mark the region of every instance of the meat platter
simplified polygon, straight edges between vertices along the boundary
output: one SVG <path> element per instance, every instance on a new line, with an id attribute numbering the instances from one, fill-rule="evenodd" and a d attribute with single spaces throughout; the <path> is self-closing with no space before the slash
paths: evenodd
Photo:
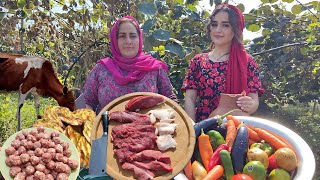
<path id="1" fill-rule="evenodd" d="M 152 110 L 166 109 L 170 108 L 174 110 L 175 114 L 175 122 L 177 125 L 177 127 L 173 137 L 176 142 L 176 148 L 166 150 L 163 153 L 171 158 L 171 162 L 172 172 L 164 173 L 166 174 L 156 175 L 154 179 L 171 179 L 181 172 L 190 159 L 192 155 L 194 150 L 195 140 L 195 135 L 193 126 L 192 121 L 183 109 L 177 103 L 172 100 L 168 98 L 163 96 L 165 103 L 159 105 L 152 108 L 139 111 L 138 113 L 145 114 L 149 111 Z M 128 102 L 133 98 L 138 96 L 147 95 L 162 96 L 154 93 L 146 92 L 138 92 L 134 93 L 131 93 L 120 97 L 111 102 L 106 106 L 102 110 L 97 116 L 94 122 L 92 130 L 91 141 L 102 136 L 101 114 L 106 111 L 110 113 L 117 111 L 125 111 L 125 107 Z M 117 161 L 116 156 L 114 153 L 114 146 L 110 138 L 108 138 L 107 151 L 107 174 L 116 179 L 126 180 L 127 179 L 134 179 L 134 173 L 131 171 L 122 169 L 121 164 Z M 108 130 L 108 137 L 111 137 L 111 131 L 113 127 L 120 124 L 119 122 L 111 121 L 110 120 Z"/>
<path id="2" fill-rule="evenodd" d="M 77 162 L 78 166 L 73 170 L 71 172 L 69 176 L 68 177 L 69 180 L 76 180 L 80 170 L 80 158 L 77 149 L 69 138 L 68 138 L 63 134 L 55 130 L 48 128 L 46 128 L 42 127 L 44 128 L 44 132 L 49 133 L 53 133 L 51 132 L 57 133 L 56 138 L 58 136 L 62 144 L 63 143 L 67 143 L 69 151 L 70 153 L 71 151 L 71 156 L 68 158 L 71 160 Z M 2 149 L 0 152 L 0 169 L 3 177 L 7 180 L 13 179 L 10 175 L 10 167 L 7 166 L 6 163 L 7 156 L 5 150 L 11 146 L 13 141 L 15 141 L 17 135 L 20 135 L 22 131 L 26 132 L 30 132 L 35 130 L 38 128 L 34 127 L 36 128 L 32 128 L 24 129 L 10 136 L 5 142 L 2 147 Z"/>

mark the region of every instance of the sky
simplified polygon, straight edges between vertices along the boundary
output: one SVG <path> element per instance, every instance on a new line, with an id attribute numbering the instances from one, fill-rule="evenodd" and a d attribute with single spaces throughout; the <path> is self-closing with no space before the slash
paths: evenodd
<path id="1" fill-rule="evenodd" d="M 229 0 L 229 3 L 234 5 L 242 3 L 245 7 L 245 12 L 243 13 L 248 13 L 251 9 L 256 8 L 261 4 L 261 1 L 259 0 Z M 245 30 L 244 31 L 243 38 L 246 39 L 253 39 L 260 36 L 261 34 L 261 32 L 252 32 Z M 284 3 L 287 4 L 287 8 L 290 9 L 294 5 L 299 3 L 296 0 L 293 2 L 289 4 L 288 3 Z M 304 4 L 315 0 L 297 0 L 303 4 Z M 208 3 L 209 5 L 209 0 L 202 0 L 202 3 L 207 5 Z M 201 6 L 201 3 L 200 4 Z"/>

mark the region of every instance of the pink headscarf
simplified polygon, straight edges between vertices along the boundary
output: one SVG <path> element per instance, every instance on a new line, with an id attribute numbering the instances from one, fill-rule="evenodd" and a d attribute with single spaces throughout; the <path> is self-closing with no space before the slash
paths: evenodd
<path id="1" fill-rule="evenodd" d="M 106 68 L 110 71 L 113 77 L 117 84 L 121 85 L 125 85 L 129 83 L 137 81 L 142 79 L 148 72 L 156 70 L 163 69 L 168 73 L 168 66 L 163 62 L 152 57 L 152 56 L 144 54 L 142 50 L 143 39 L 143 35 L 141 29 L 139 28 L 139 24 L 136 19 L 130 16 L 126 16 L 117 20 L 113 26 L 111 30 L 110 35 L 111 51 L 113 55 L 113 58 L 107 58 L 99 60 L 98 63 L 104 64 Z M 136 56 L 132 58 L 126 58 L 121 55 L 118 45 L 117 38 L 117 33 L 119 29 L 120 23 L 124 19 L 129 19 L 133 21 L 139 29 L 138 33 L 139 35 L 139 48 L 138 52 Z M 127 71 L 126 75 L 122 74 L 122 70 Z"/>
<path id="2" fill-rule="evenodd" d="M 246 92 L 247 90 L 247 66 L 248 56 L 249 56 L 244 48 L 243 44 L 239 42 L 234 38 L 233 38 L 231 47 L 230 52 L 228 65 L 227 72 L 226 89 L 226 93 L 235 94 L 239 94 L 245 90 Z M 240 9 L 235 6 L 228 4 L 223 4 L 223 6 L 226 6 L 230 8 L 236 13 L 238 22 L 238 27 L 237 25 L 238 31 L 239 29 L 242 34 L 244 27 L 244 18 L 242 13 Z"/>

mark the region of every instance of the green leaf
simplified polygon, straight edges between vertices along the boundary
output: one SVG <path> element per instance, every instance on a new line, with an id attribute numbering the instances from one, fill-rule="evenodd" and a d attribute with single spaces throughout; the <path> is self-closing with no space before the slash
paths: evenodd
<path id="1" fill-rule="evenodd" d="M 56 44 L 53 42 L 49 42 L 49 46 L 52 47 Z"/>
<path id="2" fill-rule="evenodd" d="M 282 2 L 292 3 L 294 0 L 282 0 Z"/>
<path id="3" fill-rule="evenodd" d="M 17 6 L 22 9 L 26 4 L 26 0 L 18 0 L 17 2 Z"/>
<path id="4" fill-rule="evenodd" d="M 154 15 L 156 12 L 157 11 L 155 5 L 152 3 L 142 3 L 144 4 L 140 4 L 138 7 L 138 11 L 146 15 Z"/>
<path id="5" fill-rule="evenodd" d="M 262 35 L 266 36 L 265 35 L 271 34 L 271 30 L 269 29 L 263 29 L 262 31 Z"/>
<path id="6" fill-rule="evenodd" d="M 162 29 L 158 29 L 156 30 L 152 33 L 152 37 L 157 40 L 161 41 L 165 41 L 169 40 L 170 36 L 171 36 L 169 31 L 167 31 Z"/>
<path id="7" fill-rule="evenodd" d="M 37 44 L 37 48 L 41 51 L 45 50 L 44 49 L 44 48 L 43 44 Z"/>
<path id="8" fill-rule="evenodd" d="M 261 0 L 262 3 L 272 3 L 270 4 L 277 2 L 279 0 Z"/>
<path id="9" fill-rule="evenodd" d="M 295 5 L 291 8 L 291 12 L 294 14 L 298 14 L 302 12 L 302 6 L 300 5 Z"/>
<path id="10" fill-rule="evenodd" d="M 149 20 L 145 21 L 142 27 L 144 33 L 149 33 L 150 29 L 154 26 L 155 22 L 153 19 L 147 19 Z"/>
<path id="11" fill-rule="evenodd" d="M 252 32 L 256 32 L 260 30 L 262 28 L 258 25 L 256 24 L 252 24 L 248 26 L 247 29 L 248 30 Z"/>
<path id="12" fill-rule="evenodd" d="M 245 11 L 245 6 L 241 3 L 236 6 L 243 12 Z"/>
<path id="13" fill-rule="evenodd" d="M 166 50 L 172 53 L 177 54 L 180 58 L 184 57 L 185 53 L 184 54 L 183 47 L 181 45 L 174 43 L 170 43 L 166 45 Z"/>

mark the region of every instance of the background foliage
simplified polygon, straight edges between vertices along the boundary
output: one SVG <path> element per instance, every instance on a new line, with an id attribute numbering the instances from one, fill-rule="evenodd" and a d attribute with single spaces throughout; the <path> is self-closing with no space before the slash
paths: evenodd
<path id="1" fill-rule="evenodd" d="M 183 100 L 183 93 L 180 89 L 189 61 L 195 54 L 209 51 L 208 46 L 210 42 L 206 36 L 205 27 L 209 16 L 215 5 L 221 3 L 221 0 L 210 0 L 205 6 L 209 8 L 200 7 L 198 0 L 93 0 L 89 1 L 81 0 L 0 0 L 0 20 L 0 52 L 19 52 L 23 47 L 23 54 L 33 54 L 50 59 L 54 64 L 62 80 L 68 75 L 67 84 L 74 87 L 82 88 L 85 79 L 91 69 L 100 58 L 110 56 L 108 33 L 113 23 L 118 17 L 129 15 L 136 17 L 141 24 L 144 34 L 144 51 L 168 63 L 170 67 L 170 78 L 179 98 Z M 246 48 L 254 56 L 260 67 L 262 83 L 267 92 L 261 97 L 261 104 L 256 116 L 275 119 L 293 129 L 305 139 L 312 148 L 317 158 L 316 163 L 320 162 L 319 143 L 319 118 L 320 60 L 320 24 L 319 20 L 320 2 L 315 0 L 303 5 L 294 0 L 261 0 L 261 5 L 245 14 L 246 24 L 246 29 L 253 32 L 261 31 L 263 35 L 250 41 L 245 41 Z M 15 94 L 0 94 L 0 143 L 15 131 L 14 119 L 17 101 Z M 28 101 L 22 109 L 23 127 L 29 127 L 35 117 L 35 112 L 32 106 L 32 102 Z M 56 103 L 52 100 L 42 99 L 42 108 L 47 104 Z M 238 3 L 234 0 L 232 3 L 245 11 L 245 4 Z M 318 167 L 316 177 L 320 177 L 319 163 Z M 286 9 L 286 5 L 292 5 L 292 9 Z M 24 15 L 16 12 L 23 9 Z M 24 23 L 21 27 L 21 18 Z"/>

